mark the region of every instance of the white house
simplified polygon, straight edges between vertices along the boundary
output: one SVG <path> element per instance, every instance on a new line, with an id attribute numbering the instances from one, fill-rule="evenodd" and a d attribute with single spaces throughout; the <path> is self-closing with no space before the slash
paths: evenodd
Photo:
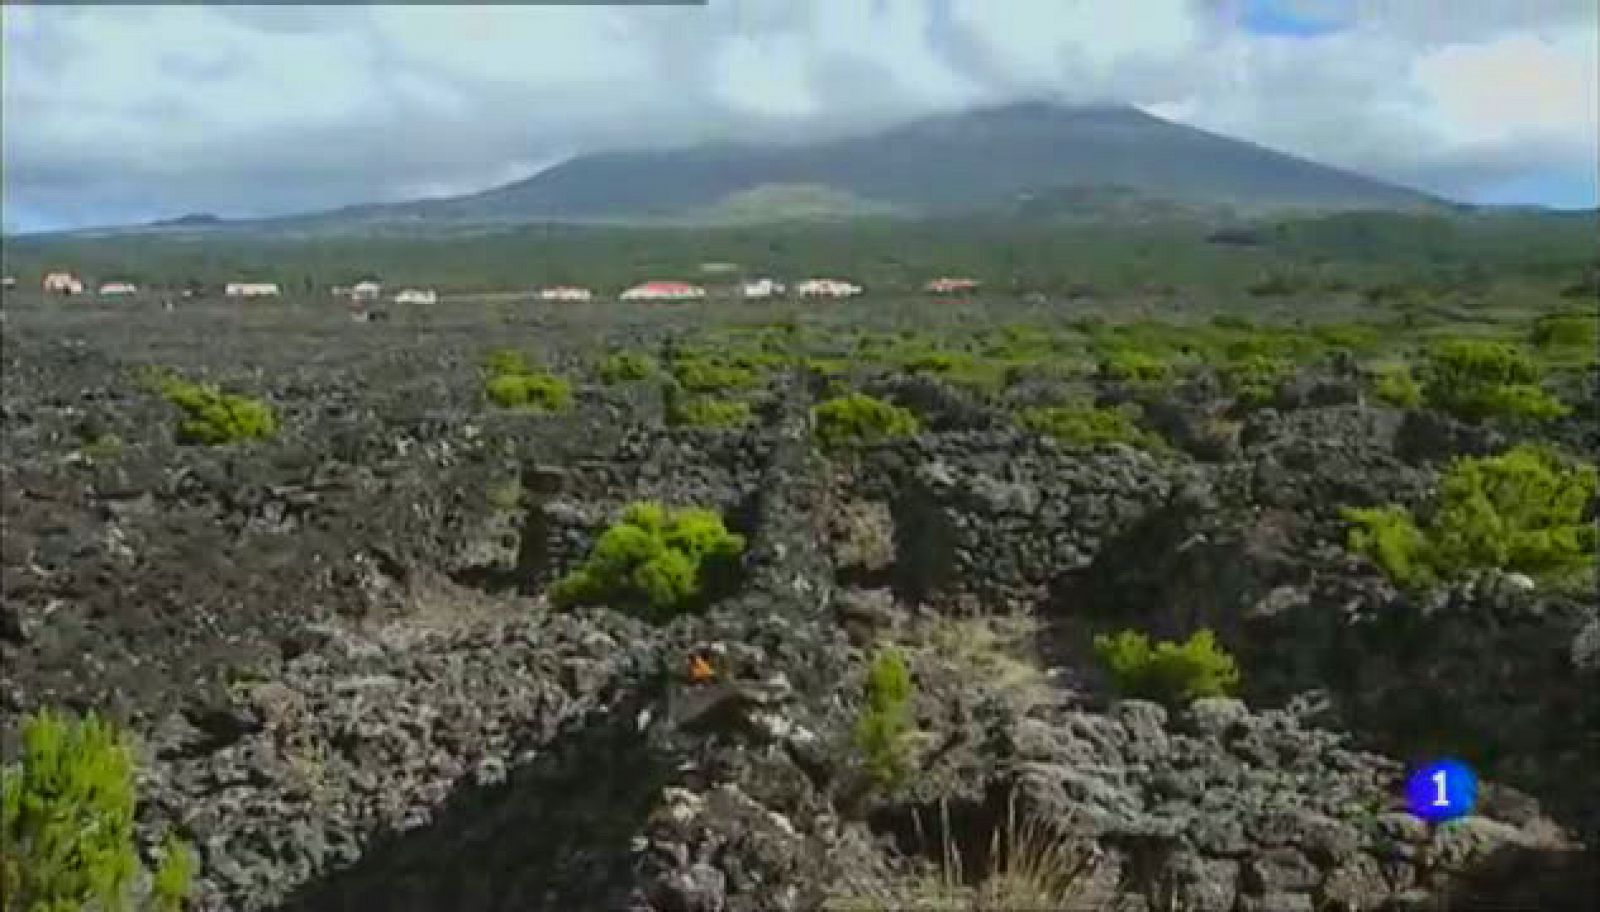
<path id="1" fill-rule="evenodd" d="M 429 305 L 437 303 L 438 297 L 437 292 L 432 289 L 422 289 L 408 288 L 402 290 L 395 295 L 394 300 L 396 304 L 410 304 Z"/>
<path id="2" fill-rule="evenodd" d="M 843 280 L 827 279 L 812 279 L 801 283 L 797 290 L 801 297 L 825 297 L 842 298 L 860 295 L 863 291 L 862 287 Z"/>
<path id="3" fill-rule="evenodd" d="M 586 302 L 592 300 L 592 292 L 587 288 L 572 286 L 554 286 L 541 289 L 537 294 L 540 301 L 555 301 Z"/>
<path id="4" fill-rule="evenodd" d="M 101 285 L 98 291 L 99 295 L 104 297 L 115 296 L 128 296 L 137 294 L 138 290 L 136 285 L 126 282 L 106 282 Z"/>
<path id="5" fill-rule="evenodd" d="M 686 283 L 669 281 L 651 281 L 628 289 L 622 293 L 621 299 L 625 301 L 638 300 L 685 300 L 700 299 L 706 297 L 704 288 Z"/>
<path id="6" fill-rule="evenodd" d="M 382 284 L 371 280 L 358 283 L 351 288 L 350 297 L 353 302 L 364 302 L 377 301 L 382 295 Z"/>
<path id="7" fill-rule="evenodd" d="M 747 299 L 762 299 L 769 298 L 783 294 L 786 288 L 783 284 L 767 278 L 763 278 L 752 282 L 746 282 L 743 286 L 743 296 Z"/>
<path id="8" fill-rule="evenodd" d="M 265 297 L 276 297 L 280 295 L 279 286 L 275 283 L 229 282 L 225 288 L 225 296 L 240 298 Z"/>
<path id="9" fill-rule="evenodd" d="M 950 295 L 969 294 L 975 292 L 980 284 L 971 278 L 941 277 L 928 282 L 925 286 L 925 291 L 931 294 L 942 295 Z"/>
<path id="10" fill-rule="evenodd" d="M 44 292 L 71 295 L 83 294 L 84 290 L 83 282 L 70 273 L 62 272 L 53 272 L 44 276 L 42 287 Z"/>
<path id="11" fill-rule="evenodd" d="M 5 276 L 0 279 L 0 287 L 7 288 L 13 288 L 17 286 L 17 279 L 13 276 Z"/>

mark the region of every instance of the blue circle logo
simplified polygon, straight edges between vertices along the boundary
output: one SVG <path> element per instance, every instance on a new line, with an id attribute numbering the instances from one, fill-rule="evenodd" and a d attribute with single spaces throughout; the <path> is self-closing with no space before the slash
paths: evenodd
<path id="1" fill-rule="evenodd" d="M 1411 774 L 1405 786 L 1407 804 L 1414 815 L 1431 823 L 1436 823 L 1460 818 L 1470 813 L 1476 801 L 1478 785 L 1476 777 L 1469 767 L 1459 761 L 1447 759 L 1424 765 Z"/>

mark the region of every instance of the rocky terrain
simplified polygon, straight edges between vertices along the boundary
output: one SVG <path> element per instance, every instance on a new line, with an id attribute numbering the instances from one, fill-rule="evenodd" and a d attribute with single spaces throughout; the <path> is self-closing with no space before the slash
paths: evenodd
<path id="1" fill-rule="evenodd" d="M 14 747 L 18 715 L 49 705 L 109 711 L 141 738 L 141 828 L 176 827 L 200 852 L 197 910 L 432 910 L 601 909 L 703 912 L 836 908 L 927 876 L 956 854 L 972 877 L 992 864 L 1007 814 L 1020 812 L 1062 828 L 1082 851 L 1081 908 L 1128 910 L 1593 909 L 1600 837 L 1600 624 L 1594 599 L 1501 573 L 1405 592 L 1347 549 L 1339 507 L 1420 503 L 1449 458 L 1506 444 L 1446 418 L 1374 404 L 1337 365 L 1299 377 L 1223 436 L 1158 454 L 1120 445 L 1078 451 L 1013 425 L 994 401 L 928 378 L 858 378 L 919 412 L 923 433 L 829 456 L 813 445 L 810 410 L 828 386 L 800 362 L 767 371 L 747 428 L 671 427 L 654 387 L 600 385 L 585 366 L 604 344 L 661 350 L 712 318 L 680 310 L 443 309 L 370 324 L 289 304 L 258 312 L 200 305 L 171 312 L 22 303 L 6 310 L 3 389 L 4 739 Z M 555 610 L 544 588 L 577 564 L 624 504 L 643 499 L 714 508 L 749 542 L 735 590 L 702 611 L 658 625 L 605 607 Z M 1242 692 L 1175 705 L 1117 698 L 1089 646 L 1095 634 L 1130 627 L 1171 639 L 1207 626 L 1240 662 Z M 851 740 L 871 654 L 888 641 L 908 656 L 914 684 L 915 769 L 899 789 L 870 788 Z M 177 444 L 172 407 L 134 379 L 149 364 L 171 368 L 270 400 L 282 426 L 272 439 L 217 448 Z M 481 401 L 482 354 L 510 345 L 576 381 L 575 407 L 553 416 L 494 410 Z M 1445 754 L 1468 760 L 1486 779 L 1472 817 L 1434 827 L 1407 813 L 1399 788 L 1410 766 Z M 1150 413 L 1179 442 L 1218 396 L 1189 389 Z M 715 669 L 708 683 L 685 674 L 696 655 Z M 751 324 L 774 313 L 719 316 Z"/>

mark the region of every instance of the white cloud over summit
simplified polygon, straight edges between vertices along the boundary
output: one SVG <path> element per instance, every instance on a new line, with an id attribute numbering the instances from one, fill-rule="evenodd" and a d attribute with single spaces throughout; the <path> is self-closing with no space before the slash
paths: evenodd
<path id="1" fill-rule="evenodd" d="M 1124 102 L 1201 127 L 1461 199 L 1594 205 L 1600 22 L 1593 0 L 1210 0 L 712 0 L 702 7 L 375 6 L 311 7 L 3 7 L 3 107 L 4 205 L 7 228 L 43 228 L 148 219 L 195 211 L 244 216 L 470 191 L 520 177 L 567 155 L 602 148 L 863 129 L 936 111 L 1023 98 Z"/>

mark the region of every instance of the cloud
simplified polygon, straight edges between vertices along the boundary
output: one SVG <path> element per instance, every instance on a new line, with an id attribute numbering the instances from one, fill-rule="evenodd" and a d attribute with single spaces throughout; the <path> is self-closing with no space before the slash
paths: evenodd
<path id="1" fill-rule="evenodd" d="M 1349 0 L 1007 0 L 1003 13 L 989 0 L 721 0 L 701 7 L 373 6 L 66 7 L 8 5 L 2 18 L 4 222 L 36 228 L 148 219 L 195 211 L 247 216 L 482 189 L 587 150 L 865 129 L 938 111 L 1023 98 L 1128 102 L 1187 123 L 1459 198 L 1594 204 L 1598 16 L 1593 0 L 1474 0 L 1440 15 L 1437 4 Z M 1266 15 L 1309 27 L 1262 27 Z"/>

